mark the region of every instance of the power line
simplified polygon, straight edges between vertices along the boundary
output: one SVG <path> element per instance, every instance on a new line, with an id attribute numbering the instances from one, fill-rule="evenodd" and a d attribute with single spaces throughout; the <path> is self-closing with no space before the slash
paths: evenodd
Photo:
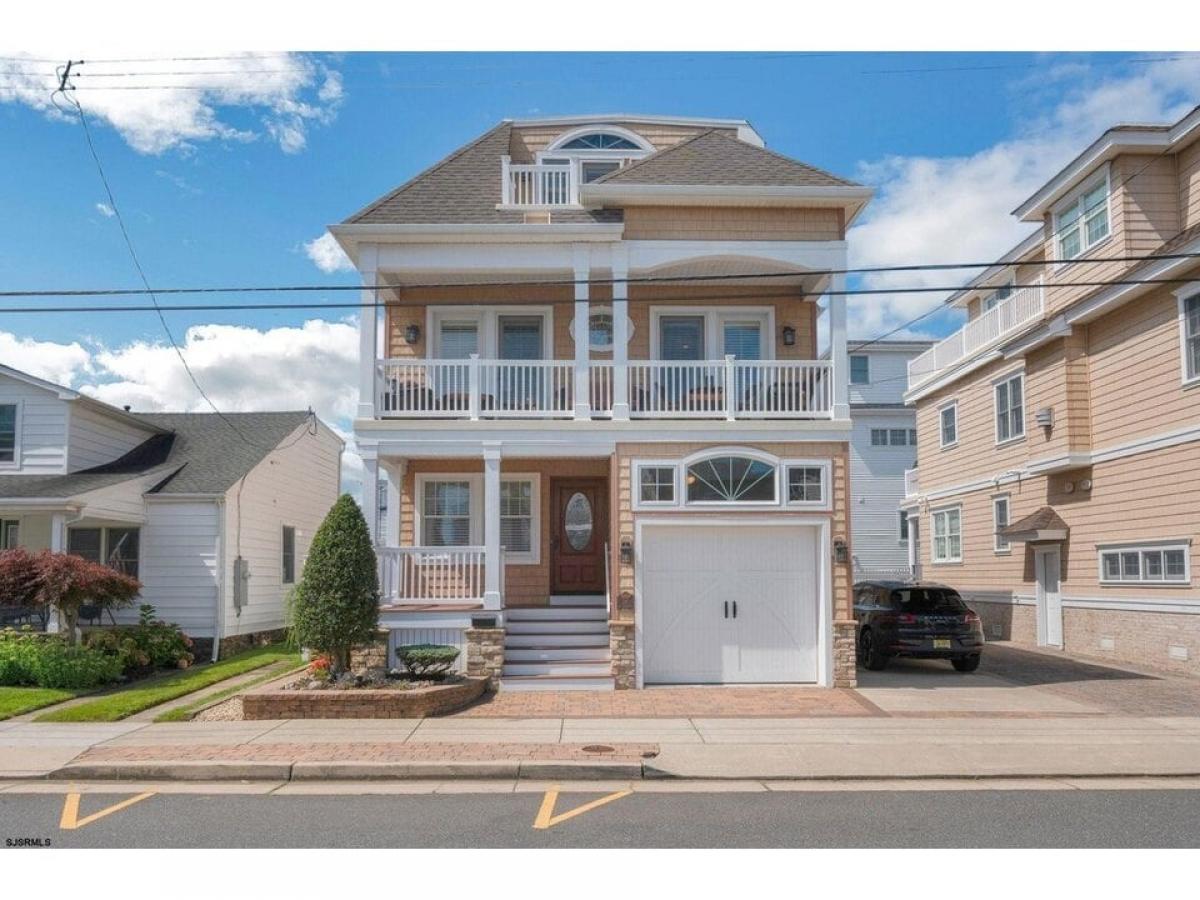
<path id="1" fill-rule="evenodd" d="M 940 271 L 991 267 L 1004 264 L 993 260 L 986 262 L 960 262 L 841 268 L 700 275 L 629 276 L 624 278 L 569 278 L 510 280 L 417 282 L 396 285 L 378 285 L 381 290 L 407 290 L 431 288 L 478 287 L 530 287 L 590 285 L 719 283 L 747 280 L 817 277 L 839 274 L 871 274 Z M 371 290 L 363 285 L 261 285 L 135 289 L 116 288 L 0 290 L 0 298 L 14 298 L 108 296 L 169 295 L 237 293 L 337 292 Z M 1043 266 L 1071 264 L 1135 262 L 1200 258 L 1200 253 L 1170 253 L 1094 257 L 1082 256 L 1069 259 L 1051 259 L 1030 264 Z M 928 287 L 872 289 L 874 294 L 952 291 L 963 290 L 963 285 Z"/>

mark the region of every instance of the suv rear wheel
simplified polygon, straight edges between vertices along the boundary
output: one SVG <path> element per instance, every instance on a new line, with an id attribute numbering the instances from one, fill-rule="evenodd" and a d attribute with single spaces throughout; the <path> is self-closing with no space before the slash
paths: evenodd
<path id="1" fill-rule="evenodd" d="M 863 629 L 859 639 L 859 657 L 867 670 L 878 671 L 884 669 L 888 661 L 888 656 L 876 642 L 870 629 Z"/>
<path id="2" fill-rule="evenodd" d="M 978 669 L 981 659 L 981 654 L 974 654 L 965 656 L 955 657 L 952 660 L 952 664 L 955 670 L 959 672 L 972 672 Z"/>

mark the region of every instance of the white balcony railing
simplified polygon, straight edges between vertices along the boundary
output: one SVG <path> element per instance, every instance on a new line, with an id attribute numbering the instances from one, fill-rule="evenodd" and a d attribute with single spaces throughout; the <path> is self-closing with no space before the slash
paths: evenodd
<path id="1" fill-rule="evenodd" d="M 916 496 L 919 492 L 919 472 L 918 468 L 905 469 L 904 476 L 905 497 Z"/>
<path id="2" fill-rule="evenodd" d="M 632 419 L 829 419 L 832 408 L 832 372 L 829 361 L 750 361 L 728 357 L 722 360 L 686 361 L 627 361 L 596 360 L 588 362 L 588 401 L 591 417 L 610 417 L 620 405 Z M 512 361 L 471 359 L 465 360 L 386 359 L 377 368 L 377 415 L 382 418 L 533 419 L 570 418 L 575 415 L 575 364 L 573 360 Z M 623 366 L 625 380 L 616 377 Z"/>
<path id="3" fill-rule="evenodd" d="M 1009 297 L 971 321 L 924 353 L 910 361 L 908 365 L 908 386 L 910 390 L 964 360 L 992 346 L 1024 325 L 1041 317 L 1044 311 L 1044 291 L 1041 282 L 1018 289 Z"/>
<path id="4" fill-rule="evenodd" d="M 485 548 L 480 546 L 446 547 L 393 547 L 376 547 L 379 570 L 381 602 L 385 604 L 408 603 L 481 603 L 484 592 Z"/>
<path id="5" fill-rule="evenodd" d="M 508 206 L 557 206 L 576 205 L 579 201 L 579 188 L 576 167 L 572 165 L 512 164 L 506 155 L 502 160 L 502 204 Z"/>

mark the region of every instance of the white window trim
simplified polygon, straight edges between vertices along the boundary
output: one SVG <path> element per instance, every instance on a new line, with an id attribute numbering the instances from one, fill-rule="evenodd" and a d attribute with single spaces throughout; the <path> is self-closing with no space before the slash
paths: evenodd
<path id="1" fill-rule="evenodd" d="M 761 324 L 760 341 L 760 359 L 766 361 L 775 359 L 775 307 L 757 306 L 733 307 L 707 306 L 650 306 L 650 360 L 661 361 L 661 334 L 660 321 L 662 317 L 683 316 L 703 317 L 705 330 L 705 360 L 715 361 L 724 359 L 722 327 L 726 322 L 747 321 L 757 321 Z"/>
<path id="2" fill-rule="evenodd" d="M 139 578 L 143 574 L 144 554 L 143 532 L 145 528 L 144 523 L 132 522 L 131 523 L 95 524 L 85 524 L 81 523 L 68 526 L 65 546 L 69 547 L 69 533 L 74 530 L 96 530 L 100 532 L 100 563 L 107 566 L 107 562 L 112 550 L 110 543 L 110 531 L 115 530 L 130 530 L 138 532 L 138 546 L 137 559 Z"/>
<path id="3" fill-rule="evenodd" d="M 1025 426 L 1027 418 L 1025 407 L 1026 395 L 1024 380 L 1024 368 L 1010 371 L 992 380 L 991 385 L 993 405 L 993 423 L 995 446 L 1002 446 L 1025 440 L 1026 435 Z M 997 401 L 997 388 L 1001 385 L 1020 379 L 1021 383 L 1021 423 L 1022 431 L 1018 434 L 1010 434 L 1007 438 L 1001 439 L 998 426 L 999 412 Z M 1011 421 L 1011 404 L 1008 414 Z M 1008 393 L 1011 400 L 1011 389 Z"/>
<path id="4" fill-rule="evenodd" d="M 1103 586 L 1122 587 L 1135 586 L 1140 588 L 1147 587 L 1190 588 L 1192 580 L 1191 561 L 1191 538 L 1177 538 L 1123 543 L 1096 544 L 1098 581 Z M 1145 566 L 1140 557 L 1143 552 L 1178 550 L 1183 551 L 1184 565 L 1184 576 L 1182 580 L 1168 580 L 1164 579 L 1148 580 L 1144 577 Z M 1103 564 L 1105 553 L 1139 552 L 1139 578 L 1135 580 L 1127 579 L 1109 579 L 1105 577 Z M 1165 559 L 1163 569 L 1165 577 Z"/>
<path id="5" fill-rule="evenodd" d="M 279 549 L 280 577 L 281 586 L 294 586 L 298 581 L 299 557 L 298 549 L 300 533 L 296 526 L 281 522 L 279 527 L 280 545 Z M 292 559 L 292 578 L 289 582 L 284 580 L 284 545 L 283 536 L 286 528 L 291 528 L 293 536 Z"/>
<path id="6" fill-rule="evenodd" d="M 902 546 L 907 546 L 911 539 L 911 535 L 912 523 L 906 510 L 899 510 L 897 520 L 897 543 Z M 904 526 L 900 523 L 906 523 L 908 534 L 905 534 Z"/>
<path id="7" fill-rule="evenodd" d="M 780 462 L 780 474 L 777 479 L 784 506 L 791 509 L 829 511 L 831 507 L 831 481 L 832 467 L 830 459 L 785 459 Z M 793 501 L 789 499 L 788 470 L 794 467 L 820 468 L 821 472 L 821 501 Z"/>
<path id="8" fill-rule="evenodd" d="M 949 449 L 957 446 L 960 437 L 959 432 L 959 422 L 957 414 L 958 401 L 955 399 L 938 407 L 938 413 L 937 426 L 939 437 L 939 444 L 941 449 Z M 943 415 L 947 409 L 953 409 L 954 413 L 955 433 L 954 440 L 947 443 L 945 440 L 945 434 L 943 424 Z"/>
<path id="9" fill-rule="evenodd" d="M 1200 280 L 1185 285 L 1174 291 L 1177 298 L 1178 309 L 1181 383 L 1184 387 L 1188 387 L 1200 384 L 1200 370 L 1189 375 L 1188 368 L 1186 303 L 1189 299 L 1200 297 Z"/>
<path id="10" fill-rule="evenodd" d="M 537 153 L 536 157 L 539 161 L 546 156 L 552 157 L 588 153 L 598 153 L 611 155 L 639 153 L 645 155 L 654 152 L 654 146 L 642 136 L 622 126 L 602 124 L 591 124 L 573 128 L 555 138 L 544 150 Z M 595 133 L 605 133 L 621 137 L 632 142 L 641 149 L 636 151 L 632 150 L 560 150 L 562 146 L 580 137 Z"/>
<path id="11" fill-rule="evenodd" d="M 426 484 L 447 481 L 466 481 L 469 485 L 470 506 L 469 513 L 469 546 L 481 546 L 483 542 L 484 524 L 484 486 L 482 473 L 419 473 L 415 476 L 413 506 L 413 529 L 414 541 L 417 546 L 423 546 L 423 501 Z M 541 477 L 535 473 L 501 473 L 501 481 L 528 481 L 532 483 L 531 498 L 531 524 L 530 531 L 531 549 L 529 553 L 505 550 L 504 557 L 506 565 L 538 565 L 541 560 L 541 520 L 542 516 L 540 487 Z"/>
<path id="12" fill-rule="evenodd" d="M 1058 222 L 1061 213 L 1076 204 L 1083 196 L 1103 181 L 1106 189 L 1106 208 L 1108 227 L 1106 236 L 1091 244 L 1087 244 L 1082 211 L 1080 217 L 1080 250 L 1077 258 L 1086 255 L 1112 238 L 1113 232 L 1112 197 L 1111 165 L 1106 162 L 1101 173 L 1086 180 L 1070 194 L 1054 206 L 1051 212 L 1051 251 L 1053 259 L 1060 260 L 1066 259 L 1061 255 Z M 1056 271 L 1074 263 L 1076 259 L 1053 263 L 1053 270 Z"/>
<path id="13" fill-rule="evenodd" d="M 475 322 L 478 328 L 479 342 L 479 355 L 481 359 L 499 359 L 499 317 L 504 316 L 527 316 L 544 318 L 542 359 L 549 360 L 554 358 L 553 345 L 554 326 L 552 306 L 544 305 L 521 306 L 517 305 L 494 306 L 490 305 L 438 305 L 426 307 L 426 325 L 427 359 L 441 359 L 440 334 L 441 322 Z"/>
<path id="14" fill-rule="evenodd" d="M 847 358 L 852 361 L 847 363 L 847 370 L 851 378 L 850 385 L 860 387 L 871 385 L 871 369 L 870 354 L 850 353 Z M 867 366 L 867 377 L 865 381 L 853 381 L 853 366 L 852 359 L 859 358 L 866 360 Z"/>
<path id="15" fill-rule="evenodd" d="M 638 459 L 631 463 L 632 482 L 631 486 L 632 496 L 632 506 L 634 510 L 668 509 L 677 508 L 682 505 L 680 464 L 678 459 Z M 672 472 L 674 487 L 674 500 L 669 502 L 665 501 L 642 501 L 641 496 L 641 484 L 640 473 L 642 468 L 669 468 Z"/>
<path id="16" fill-rule="evenodd" d="M 21 444 L 23 415 L 23 401 L 19 399 L 5 400 L 1 405 L 10 405 L 15 406 L 14 421 L 14 432 L 13 459 L 9 461 L 0 461 L 0 470 L 17 470 L 22 468 Z"/>
<path id="17" fill-rule="evenodd" d="M 608 305 L 589 306 L 589 338 L 590 336 L 590 317 L 597 315 L 614 315 L 612 307 Z M 613 352 L 614 344 L 610 343 L 606 345 L 599 345 L 589 344 L 589 349 L 596 352 Z M 627 344 L 632 341 L 635 329 L 633 321 L 626 315 L 627 329 Z M 575 325 L 573 317 L 568 326 L 568 330 L 573 342 L 575 339 Z"/>
<path id="18" fill-rule="evenodd" d="M 995 555 L 1012 555 L 1012 543 L 1010 539 L 1003 542 L 999 534 L 1000 525 L 997 514 L 997 504 L 1003 501 L 1006 505 L 1006 521 L 1004 527 L 1012 522 L 1012 503 L 1010 494 L 1005 493 L 992 496 L 993 540 L 993 550 Z"/>
<path id="19" fill-rule="evenodd" d="M 1005 282 L 994 286 L 985 294 L 981 295 L 980 300 L 980 315 L 984 314 L 1010 298 L 1017 290 L 1015 273 L 1010 272 Z M 988 301 L 995 298 L 999 291 L 1006 288 L 1010 289 L 1009 297 L 999 298 L 989 309 Z"/>
<path id="20" fill-rule="evenodd" d="M 946 565 L 961 564 L 964 557 L 962 504 L 953 504 L 930 509 L 930 562 L 934 565 Z M 957 557 L 949 557 L 942 559 L 936 558 L 937 532 L 935 522 L 938 514 L 958 511 L 959 533 L 959 553 Z M 949 532 L 947 532 L 947 543 L 949 543 Z"/>

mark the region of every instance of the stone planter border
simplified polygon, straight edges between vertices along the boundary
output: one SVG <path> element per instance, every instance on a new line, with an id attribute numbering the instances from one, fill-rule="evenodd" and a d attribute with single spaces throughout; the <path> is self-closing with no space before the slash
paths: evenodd
<path id="1" fill-rule="evenodd" d="M 468 676 L 457 682 L 403 690 L 388 689 L 314 690 L 263 689 L 246 692 L 242 695 L 243 717 L 248 720 L 372 718 L 377 719 L 402 718 L 419 718 L 444 714 L 466 707 L 482 695 L 488 684 L 488 678 Z"/>

